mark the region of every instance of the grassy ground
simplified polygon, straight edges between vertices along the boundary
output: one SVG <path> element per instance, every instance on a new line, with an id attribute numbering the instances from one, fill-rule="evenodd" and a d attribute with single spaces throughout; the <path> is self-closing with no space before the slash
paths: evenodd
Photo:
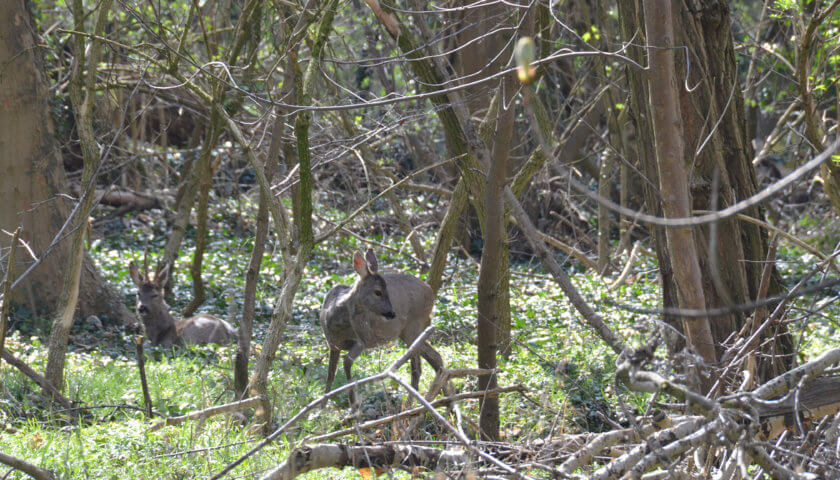
<path id="1" fill-rule="evenodd" d="M 115 330 L 103 333 L 81 320 L 75 327 L 67 364 L 65 393 L 73 400 L 96 409 L 83 410 L 81 423 L 68 423 L 69 412 L 57 412 L 39 394 L 38 389 L 7 365 L 1 365 L 0 421 L 7 429 L 0 436 L 0 450 L 58 472 L 62 478 L 122 479 L 127 478 L 199 478 L 216 472 L 260 441 L 239 419 L 221 415 L 202 423 L 191 422 L 149 433 L 150 422 L 135 408 L 143 403 L 130 335 Z M 523 440 L 572 431 L 609 429 L 605 417 L 620 422 L 622 415 L 614 403 L 618 392 L 632 407 L 644 408 L 644 398 L 615 391 L 612 381 L 615 356 L 582 322 L 556 287 L 535 265 L 514 264 L 511 313 L 515 343 L 510 358 L 500 360 L 500 385 L 523 384 L 528 393 L 504 395 L 501 400 L 503 433 L 510 440 Z M 323 392 L 327 351 L 316 319 L 321 300 L 332 285 L 354 281 L 349 255 L 361 244 L 349 236 L 318 247 L 296 301 L 294 320 L 288 327 L 270 378 L 273 404 L 277 406 L 275 422 L 281 423 Z M 232 347 L 209 346 L 174 350 L 148 349 L 147 370 L 155 411 L 168 416 L 232 401 Z M 249 205 L 217 205 L 204 268 L 209 297 L 202 311 L 232 318 L 239 316 L 249 251 Z M 433 343 L 449 366 L 475 366 L 474 329 L 477 269 L 472 261 L 454 258 L 436 305 Z M 653 318 L 607 306 L 605 299 L 654 308 L 658 303 L 655 266 L 641 259 L 632 282 L 607 295 L 602 280 L 575 273 L 573 281 L 622 336 L 636 343 L 654 331 Z M 91 252 L 107 277 L 125 293 L 126 303 L 133 304 L 133 288 L 126 272 L 129 259 L 141 259 L 143 250 L 160 251 L 164 237 L 162 220 L 138 219 L 113 227 L 91 245 Z M 282 461 L 295 444 L 306 437 L 342 428 L 351 412 L 344 396 L 324 410 L 320 410 L 234 472 L 238 475 L 251 476 Z M 31 322 L 20 323 L 6 346 L 36 370 L 42 371 L 46 361 L 45 336 Z M 258 349 L 268 323 L 280 267 L 268 253 L 263 265 L 254 349 Z M 404 351 L 402 345 L 393 344 L 363 354 L 355 364 L 353 374 L 359 377 L 381 371 Z M 359 393 L 368 412 L 387 411 L 388 400 L 406 399 L 393 383 L 370 386 Z M 176 300 L 172 311 L 178 311 L 190 299 L 188 271 L 194 240 L 189 236 L 175 270 Z M 820 334 L 803 336 L 802 355 L 837 343 L 831 340 L 835 325 L 826 318 L 808 326 Z M 380 264 L 383 270 L 406 270 L 402 255 L 380 248 Z M 781 252 L 790 259 L 784 272 L 794 277 L 808 261 L 793 250 Z M 385 429 L 340 440 L 350 442 L 394 437 L 397 432 Z M 359 474 L 349 470 L 312 472 L 307 478 L 354 478 Z M 428 418 L 414 438 L 436 439 L 440 427 Z M 396 238 L 378 238 L 397 249 L 407 247 Z M 466 417 L 475 419 L 475 402 L 464 403 Z M 473 389 L 474 379 L 456 381 L 458 389 Z M 434 376 L 426 363 L 421 392 Z M 222 226 L 243 224 L 242 230 L 230 231 Z M 408 380 L 408 366 L 400 374 Z M 15 471 L 7 478 L 23 478 Z M 237 224 L 231 216 L 245 219 Z"/>

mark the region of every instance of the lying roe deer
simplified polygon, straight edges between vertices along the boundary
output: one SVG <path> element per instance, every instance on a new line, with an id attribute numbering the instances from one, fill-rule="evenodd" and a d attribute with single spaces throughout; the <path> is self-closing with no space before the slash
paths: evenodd
<path id="1" fill-rule="evenodd" d="M 330 352 L 326 392 L 331 391 L 341 350 L 345 350 L 344 367 L 347 380 L 351 381 L 351 365 L 362 351 L 381 345 L 398 337 L 409 346 L 430 324 L 434 300 L 432 289 L 424 282 L 410 275 L 394 273 L 377 274 L 378 264 L 372 249 L 368 249 L 364 257 L 358 252 L 354 253 L 353 265 L 360 278 L 351 286 L 339 285 L 330 290 L 324 300 L 320 314 L 320 321 Z M 419 356 L 423 356 L 438 373 L 443 369 L 442 357 L 427 342 L 423 343 L 411 358 L 411 384 L 417 390 L 421 373 L 421 365 Z M 351 389 L 349 395 L 351 404 L 356 405 L 355 393 Z"/>
<path id="2" fill-rule="evenodd" d="M 208 314 L 199 314 L 190 318 L 177 321 L 170 315 L 169 307 L 164 300 L 163 289 L 168 279 L 169 273 L 169 264 L 163 268 L 151 278 L 146 274 L 140 272 L 132 261 L 129 266 L 130 277 L 138 288 L 136 309 L 143 323 L 146 334 L 152 344 L 166 346 L 186 344 L 205 344 L 209 343 L 226 344 L 231 342 L 238 332 L 226 321 Z"/>

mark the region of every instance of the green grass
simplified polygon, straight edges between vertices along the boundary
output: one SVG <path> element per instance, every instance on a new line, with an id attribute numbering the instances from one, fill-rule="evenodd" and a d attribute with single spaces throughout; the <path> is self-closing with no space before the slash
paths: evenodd
<path id="1" fill-rule="evenodd" d="M 117 331 L 105 335 L 78 321 L 67 362 L 65 394 L 85 406 L 108 406 L 84 411 L 78 425 L 67 422 L 68 412 L 56 413 L 34 385 L 4 363 L 0 368 L 0 423 L 16 430 L 0 434 L 0 450 L 56 471 L 63 478 L 158 478 L 163 479 L 202 478 L 218 471 L 261 439 L 235 418 L 225 415 L 149 433 L 150 422 L 139 411 L 110 405 L 142 406 L 142 396 L 130 336 Z M 524 384 L 527 395 L 507 394 L 501 397 L 503 435 L 510 440 L 536 438 L 572 431 L 599 431 L 609 427 L 602 418 L 621 419 L 616 403 L 617 392 L 635 409 L 644 409 L 646 397 L 614 391 L 615 356 L 583 322 L 550 278 L 528 265 L 513 265 L 511 312 L 515 342 L 510 359 L 500 359 L 499 385 Z M 362 245 L 350 236 L 320 246 L 308 268 L 296 300 L 294 316 L 280 345 L 270 378 L 270 395 L 275 408 L 275 422 L 282 423 L 324 391 L 327 352 L 317 318 L 322 296 L 335 284 L 353 282 L 350 253 Z M 233 400 L 231 364 L 234 348 L 210 346 L 182 350 L 148 349 L 146 364 L 155 411 L 171 416 Z M 449 367 L 475 366 L 475 319 L 477 272 L 473 262 L 453 257 L 435 308 L 433 343 Z M 204 276 L 209 296 L 202 310 L 222 316 L 239 315 L 250 247 L 249 232 L 210 231 Z M 127 305 L 132 303 L 133 287 L 127 275 L 127 261 L 141 259 L 147 242 L 152 253 L 162 250 L 163 239 L 160 222 L 138 223 L 118 236 L 96 239 L 90 250 L 106 277 L 124 293 Z M 264 470 L 283 461 L 291 448 L 306 437 L 342 428 L 349 413 L 346 396 L 303 421 L 236 471 L 237 476 Z M 621 336 L 633 345 L 650 338 L 656 317 L 630 313 L 604 304 L 604 285 L 598 277 L 572 274 L 573 282 Z M 259 350 L 270 318 L 270 305 L 277 294 L 280 266 L 269 251 L 262 266 L 254 349 Z M 608 295 L 612 301 L 650 307 L 659 306 L 655 273 L 647 273 Z M 23 329 L 10 336 L 7 347 L 38 371 L 43 371 L 47 356 L 43 337 Z M 403 345 L 396 343 L 362 354 L 353 367 L 356 378 L 380 372 L 403 352 Z M 190 298 L 189 266 L 195 235 L 190 231 L 174 272 L 176 301 L 172 309 L 177 312 Z M 833 321 L 813 321 L 803 347 L 803 356 L 835 345 Z M 366 387 L 357 393 L 373 407 L 386 395 L 406 398 L 396 385 L 388 382 Z M 382 269 L 406 270 L 403 256 L 379 248 Z M 309 474 L 306 478 L 357 478 L 357 472 L 326 470 Z M 364 437 L 350 436 L 337 441 L 353 442 L 389 438 L 395 433 L 383 428 Z M 433 421 L 426 421 L 417 436 L 433 439 L 441 432 Z M 466 417 L 476 419 L 476 402 L 465 402 L 461 407 Z M 420 391 L 426 390 L 434 374 L 426 363 Z M 474 389 L 474 377 L 454 381 L 458 389 Z M 398 238 L 376 239 L 398 248 L 409 248 Z M 784 250 L 779 253 L 798 266 L 796 250 Z M 637 271 L 651 271 L 649 260 L 641 260 Z M 782 272 L 794 278 L 802 272 L 791 267 Z M 410 377 L 407 365 L 399 373 L 406 381 Z M 336 386 L 345 382 L 339 371 Z M 24 478 L 14 471 L 8 478 Z M 826 316 L 836 316 L 836 306 Z"/>

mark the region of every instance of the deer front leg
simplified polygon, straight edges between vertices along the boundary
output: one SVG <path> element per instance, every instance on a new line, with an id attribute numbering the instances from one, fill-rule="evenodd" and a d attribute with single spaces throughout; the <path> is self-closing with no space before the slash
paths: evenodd
<path id="1" fill-rule="evenodd" d="M 345 356 L 344 361 L 344 368 L 347 380 L 348 383 L 352 382 L 351 369 L 353 363 L 363 349 L 363 345 L 357 341 L 349 350 Z M 351 406 L 355 407 L 357 404 L 354 390 L 351 388 L 349 391 L 349 399 Z"/>

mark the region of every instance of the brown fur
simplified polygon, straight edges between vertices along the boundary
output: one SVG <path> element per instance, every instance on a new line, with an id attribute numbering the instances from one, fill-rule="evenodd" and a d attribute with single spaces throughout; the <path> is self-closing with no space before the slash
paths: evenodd
<path id="1" fill-rule="evenodd" d="M 345 350 L 344 367 L 347 379 L 351 382 L 351 367 L 356 357 L 363 351 L 399 338 L 409 345 L 430 325 L 434 299 L 431 288 L 424 282 L 408 274 L 378 274 L 378 265 L 373 251 L 369 248 L 364 258 L 358 251 L 354 256 L 354 267 L 360 278 L 351 286 L 340 285 L 333 288 L 324 299 L 320 315 L 320 322 L 330 349 L 330 354 L 326 392 L 331 390 L 341 350 Z M 427 342 L 423 342 L 416 354 L 411 357 L 412 386 L 417 389 L 421 372 L 420 356 L 426 359 L 438 373 L 444 367 L 441 357 Z M 350 390 L 350 402 L 356 404 L 354 392 Z"/>
<path id="2" fill-rule="evenodd" d="M 153 345 L 205 344 L 209 343 L 226 344 L 231 343 L 236 335 L 236 331 L 227 321 L 211 315 L 201 314 L 186 319 L 176 320 L 172 317 L 168 306 L 164 300 L 163 289 L 168 279 L 169 269 L 168 265 L 162 269 L 152 278 L 147 274 L 140 273 L 132 261 L 129 266 L 130 276 L 132 280 L 138 288 L 137 299 L 137 312 L 141 319 L 147 336 Z"/>

